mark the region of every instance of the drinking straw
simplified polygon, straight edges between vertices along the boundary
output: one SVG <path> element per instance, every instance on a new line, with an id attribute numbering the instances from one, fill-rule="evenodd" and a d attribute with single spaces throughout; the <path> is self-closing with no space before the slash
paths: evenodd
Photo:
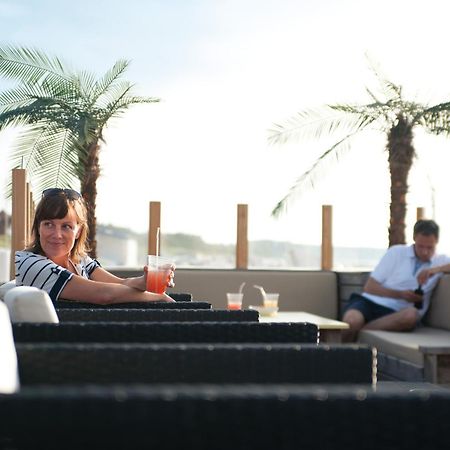
<path id="1" fill-rule="evenodd" d="M 160 227 L 157 227 L 156 234 L 156 256 L 158 259 L 159 255 L 159 247 L 160 231 Z"/>
<path id="2" fill-rule="evenodd" d="M 244 285 L 245 287 L 246 282 L 245 282 L 241 283 L 241 284 L 239 288 L 239 291 L 238 291 L 241 295 Z"/>
<path id="3" fill-rule="evenodd" d="M 259 289 L 264 299 L 266 297 L 266 293 L 263 287 L 258 285 L 253 285 L 253 287 Z"/>

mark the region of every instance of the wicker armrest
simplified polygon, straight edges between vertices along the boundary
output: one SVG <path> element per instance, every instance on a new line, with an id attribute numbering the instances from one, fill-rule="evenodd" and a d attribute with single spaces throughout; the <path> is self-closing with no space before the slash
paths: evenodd
<path id="1" fill-rule="evenodd" d="M 63 322 L 59 324 L 37 324 L 21 323 L 13 325 L 13 330 L 15 342 L 125 342 L 159 343 L 163 342 L 182 343 L 220 343 L 246 343 L 250 342 L 257 343 L 318 343 L 318 326 L 308 323 L 270 323 L 248 322 L 108 322 Z"/>
<path id="2" fill-rule="evenodd" d="M 201 309 L 196 310 L 186 309 L 127 309 L 123 308 L 117 309 L 97 309 L 77 308 L 75 309 L 67 308 L 57 310 L 60 321 L 139 321 L 143 322 L 154 321 L 250 321 L 257 322 L 259 318 L 258 311 L 246 310 L 233 311 L 223 310 Z"/>
<path id="3" fill-rule="evenodd" d="M 25 385 L 47 383 L 61 384 L 84 383 L 241 383 L 372 383 L 376 375 L 373 351 L 369 347 L 353 345 L 340 345 L 330 346 L 311 344 L 97 344 L 90 343 L 78 344 L 24 344 L 16 343 L 21 383 Z"/>
<path id="4" fill-rule="evenodd" d="M 211 303 L 204 301 L 183 301 L 179 300 L 175 302 L 156 301 L 150 302 L 138 302 L 120 303 L 104 305 L 74 301 L 59 301 L 56 303 L 57 311 L 64 309 L 119 309 L 211 309 Z"/>
<path id="5" fill-rule="evenodd" d="M 359 385 L 303 385 L 241 385 L 156 385 L 152 386 L 80 387 L 51 387 L 25 390 L 18 394 L 0 397 L 0 442 L 4 448 L 44 448 L 50 450 L 167 448 L 178 449 L 188 446 L 197 450 L 271 450 L 281 448 L 285 450 L 310 449 L 361 450 L 397 449 L 401 450 L 450 449 L 450 435 L 447 430 L 450 413 L 450 392 L 426 390 L 411 392 L 403 391 L 387 393 Z"/>

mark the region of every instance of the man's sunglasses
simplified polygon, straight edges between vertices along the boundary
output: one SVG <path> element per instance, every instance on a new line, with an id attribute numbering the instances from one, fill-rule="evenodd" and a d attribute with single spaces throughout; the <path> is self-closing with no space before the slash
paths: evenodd
<path id="1" fill-rule="evenodd" d="M 81 198 L 81 194 L 80 193 L 76 191 L 71 189 L 53 188 L 48 188 L 50 189 L 45 189 L 42 193 L 42 198 L 61 194 L 62 193 L 70 200 L 77 200 Z"/>

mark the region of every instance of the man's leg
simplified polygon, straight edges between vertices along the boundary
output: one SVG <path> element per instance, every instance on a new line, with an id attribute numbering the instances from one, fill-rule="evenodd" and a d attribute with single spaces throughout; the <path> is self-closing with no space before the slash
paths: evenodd
<path id="1" fill-rule="evenodd" d="M 409 307 L 391 314 L 389 314 L 369 322 L 361 328 L 369 330 L 401 331 L 408 331 L 413 329 L 416 325 L 419 316 L 416 308 Z"/>
<path id="2" fill-rule="evenodd" d="M 363 314 L 359 310 L 355 309 L 348 309 L 343 316 L 342 321 L 349 324 L 349 329 L 343 330 L 342 335 L 342 342 L 354 342 L 360 329 L 365 325 L 365 320 Z"/>

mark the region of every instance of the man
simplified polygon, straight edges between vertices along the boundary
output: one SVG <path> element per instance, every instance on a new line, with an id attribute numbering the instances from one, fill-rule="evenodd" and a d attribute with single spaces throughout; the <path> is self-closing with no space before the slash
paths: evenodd
<path id="1" fill-rule="evenodd" d="M 450 258 L 443 255 L 434 255 L 439 236 L 439 226 L 432 220 L 418 220 L 414 227 L 413 245 L 397 245 L 390 247 L 375 268 L 364 287 L 362 294 L 352 294 L 349 305 L 343 317 L 343 321 L 349 324 L 350 328 L 344 333 L 343 340 L 348 341 L 354 341 L 360 329 L 384 330 L 393 331 L 405 331 L 412 330 L 428 309 L 432 290 L 436 285 L 441 274 L 437 271 L 429 270 L 450 263 Z M 427 275 L 419 278 L 425 281 L 423 285 L 418 285 L 418 274 L 425 270 Z"/>

